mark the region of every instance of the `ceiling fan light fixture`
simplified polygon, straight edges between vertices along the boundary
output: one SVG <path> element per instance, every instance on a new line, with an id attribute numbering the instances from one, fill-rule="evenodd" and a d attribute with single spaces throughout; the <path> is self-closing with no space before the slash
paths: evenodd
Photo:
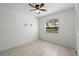
<path id="1" fill-rule="evenodd" d="M 27 4 L 29 5 L 33 8 L 35 8 L 29 11 L 35 11 L 37 13 L 35 14 L 40 14 L 40 11 L 47 11 L 47 10 L 43 8 L 42 10 L 42 7 L 46 4 L 43 3 L 39 4 Z"/>
<path id="2" fill-rule="evenodd" d="M 39 14 L 40 14 L 40 10 L 36 10 L 36 13 Z"/>

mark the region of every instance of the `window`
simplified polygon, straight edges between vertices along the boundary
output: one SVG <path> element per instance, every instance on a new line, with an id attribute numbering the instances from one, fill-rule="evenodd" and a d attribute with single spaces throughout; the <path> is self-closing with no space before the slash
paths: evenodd
<path id="1" fill-rule="evenodd" d="M 46 32 L 51 33 L 58 33 L 58 19 L 53 19 L 46 22 Z"/>

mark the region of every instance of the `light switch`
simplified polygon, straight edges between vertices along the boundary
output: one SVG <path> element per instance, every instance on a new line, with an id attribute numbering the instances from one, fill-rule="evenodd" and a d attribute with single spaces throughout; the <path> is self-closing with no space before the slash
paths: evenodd
<path id="1" fill-rule="evenodd" d="M 27 24 L 24 25 L 27 26 Z"/>

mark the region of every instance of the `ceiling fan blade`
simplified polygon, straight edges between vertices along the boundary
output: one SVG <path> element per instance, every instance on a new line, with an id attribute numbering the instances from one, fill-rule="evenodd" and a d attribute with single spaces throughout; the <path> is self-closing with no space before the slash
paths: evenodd
<path id="1" fill-rule="evenodd" d="M 41 3 L 40 8 L 44 6 L 44 3 Z"/>
<path id="2" fill-rule="evenodd" d="M 39 9 L 42 11 L 48 11 L 45 9 Z"/>
<path id="3" fill-rule="evenodd" d="M 35 8 L 33 5 L 29 4 L 27 5 L 29 5 L 34 8 Z"/>
<path id="4" fill-rule="evenodd" d="M 35 11 L 37 9 L 31 9 L 33 10 L 28 10 L 31 11 Z"/>

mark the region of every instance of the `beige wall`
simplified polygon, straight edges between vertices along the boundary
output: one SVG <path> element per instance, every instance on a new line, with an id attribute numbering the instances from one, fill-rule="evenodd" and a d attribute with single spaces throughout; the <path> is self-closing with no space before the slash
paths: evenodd
<path id="1" fill-rule="evenodd" d="M 75 33 L 74 35 L 75 31 L 74 29 L 75 27 L 75 23 L 74 25 L 75 21 L 75 14 L 74 9 L 68 9 L 70 10 L 66 10 L 58 13 L 53 14 L 40 18 L 40 39 L 43 40 L 51 41 L 52 42 L 64 45 L 65 46 L 75 48 Z M 45 25 L 46 21 L 47 21 L 51 19 L 53 19 L 54 18 L 58 18 L 59 24 L 59 33 L 55 34 L 56 33 L 46 33 L 45 30 Z"/>
<path id="2" fill-rule="evenodd" d="M 0 5 L 0 51 L 5 50 L 9 48 L 11 48 L 21 44 L 35 40 L 37 40 L 39 38 L 38 33 L 38 19 L 31 15 L 27 15 L 19 12 L 15 10 L 11 10 L 10 8 L 1 7 Z M 27 24 L 33 24 L 32 28 L 30 25 L 26 26 L 24 25 Z"/>

